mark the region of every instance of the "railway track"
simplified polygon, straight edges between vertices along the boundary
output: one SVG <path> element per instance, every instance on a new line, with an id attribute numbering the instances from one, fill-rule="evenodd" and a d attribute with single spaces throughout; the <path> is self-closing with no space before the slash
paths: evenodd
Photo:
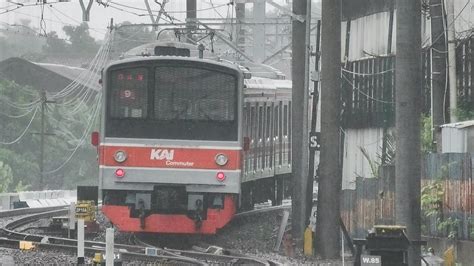
<path id="1" fill-rule="evenodd" d="M 21 217 L 5 224 L 0 230 L 0 246 L 6 248 L 18 248 L 21 241 L 28 241 L 32 242 L 36 250 L 47 251 L 58 251 L 68 253 L 73 255 L 77 250 L 77 240 L 65 238 L 33 234 L 28 234 L 16 231 L 15 229 L 32 222 L 41 219 L 59 215 L 63 215 L 67 213 L 67 209 L 62 208 L 53 210 L 44 211 L 34 214 L 23 215 L 23 213 L 31 213 L 35 211 L 30 210 L 22 212 L 11 212 L 10 215 L 21 216 Z M 207 265 L 205 263 L 193 258 L 188 258 L 184 256 L 179 256 L 171 254 L 159 254 L 151 256 L 145 254 L 145 246 L 138 246 L 115 244 L 115 250 L 120 254 L 123 261 L 133 262 L 137 261 L 142 262 L 159 262 L 174 263 L 196 265 Z M 84 241 L 85 251 L 85 255 L 91 257 L 98 252 L 104 253 L 106 244 L 104 242 Z M 9 217 L 5 215 L 1 217 Z"/>
<path id="2" fill-rule="evenodd" d="M 233 254 L 229 253 L 225 255 L 209 253 L 205 250 L 201 251 L 158 248 L 134 235 L 133 240 L 133 245 L 116 244 L 114 245 L 116 252 L 120 253 L 123 261 L 133 262 L 137 261 L 144 262 L 160 262 L 175 263 L 197 265 L 219 264 L 240 265 L 244 264 L 261 265 L 278 265 L 278 263 L 272 261 L 239 254 Z M 19 217 L 3 224 L 2 228 L 0 228 L 0 246 L 6 248 L 18 248 L 21 241 L 31 241 L 37 250 L 46 251 L 57 251 L 67 253 L 73 257 L 77 250 L 77 241 L 73 239 L 46 235 L 32 234 L 25 233 L 18 230 L 21 227 L 38 220 L 56 216 L 66 215 L 69 209 L 62 207 L 53 207 L 55 208 L 29 209 L 18 210 L 0 213 L 0 218 L 10 217 L 12 216 Z M 86 256 L 93 257 L 96 252 L 105 253 L 105 242 L 85 241 L 84 243 Z M 289 208 L 291 206 L 276 206 L 240 213 L 236 215 L 237 219 L 244 217 L 248 217 L 262 213 Z M 145 254 L 147 248 L 154 248 L 157 252 L 153 255 L 149 255 Z"/>

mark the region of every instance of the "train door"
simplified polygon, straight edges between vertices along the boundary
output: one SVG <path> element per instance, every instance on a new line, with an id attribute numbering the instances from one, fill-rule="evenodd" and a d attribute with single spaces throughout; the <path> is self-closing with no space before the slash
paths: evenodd
<path id="1" fill-rule="evenodd" d="M 278 159 L 279 161 L 279 149 L 278 145 L 279 139 L 278 131 L 279 123 L 279 108 L 278 103 L 275 103 L 273 109 L 274 107 L 273 116 L 273 165 L 276 172 L 279 164 Z"/>
<path id="2" fill-rule="evenodd" d="M 245 105 L 243 109 L 243 125 L 242 127 L 244 139 L 247 138 L 250 140 L 250 105 L 249 103 L 245 103 Z M 249 150 L 243 150 L 243 171 L 244 181 L 248 180 L 249 172 Z"/>
<path id="3" fill-rule="evenodd" d="M 255 103 L 251 103 L 251 107 L 250 118 L 251 122 L 250 123 L 250 136 L 249 163 L 249 171 L 253 177 L 256 167 L 256 140 L 257 118 L 256 105 Z"/>
<path id="4" fill-rule="evenodd" d="M 266 152 L 265 156 L 266 176 L 271 176 L 271 170 L 273 166 L 272 156 L 273 154 L 273 149 L 272 128 L 272 112 L 273 108 L 272 103 L 267 103 L 266 110 L 266 121 L 265 126 L 266 124 L 265 133 L 265 148 Z"/>
<path id="5" fill-rule="evenodd" d="M 256 157 L 257 161 L 256 169 L 257 173 L 257 177 L 261 177 L 262 170 L 263 168 L 263 143 L 264 145 L 263 138 L 263 129 L 264 125 L 263 121 L 264 115 L 264 107 L 262 103 L 258 103 L 258 114 L 257 141 L 257 153 Z"/>
<path id="6" fill-rule="evenodd" d="M 292 140 L 292 117 L 291 113 L 292 109 L 292 103 L 290 100 L 288 103 L 288 124 L 287 128 L 288 142 L 288 165 L 291 165 L 292 161 Z"/>
<path id="7" fill-rule="evenodd" d="M 288 103 L 284 101 L 283 106 L 283 122 L 282 141 L 282 165 L 288 165 L 289 161 L 288 150 L 289 141 L 288 134 L 289 121 L 288 112 Z"/>

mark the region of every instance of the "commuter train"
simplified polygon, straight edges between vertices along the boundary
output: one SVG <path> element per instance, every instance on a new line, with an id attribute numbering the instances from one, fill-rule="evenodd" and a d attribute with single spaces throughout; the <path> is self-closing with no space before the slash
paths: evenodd
<path id="1" fill-rule="evenodd" d="M 119 231 L 180 234 L 213 234 L 228 223 L 239 209 L 251 209 L 254 203 L 270 200 L 275 204 L 280 204 L 287 190 L 291 167 L 291 81 L 285 79 L 284 75 L 269 66 L 246 63 L 236 63 L 217 58 L 205 57 L 201 47 L 177 42 L 157 42 L 132 49 L 121 59 L 113 62 L 104 69 L 102 75 L 103 96 L 102 106 L 101 133 L 93 133 L 93 142 L 98 146 L 100 171 L 99 184 L 103 204 L 102 212 Z"/>

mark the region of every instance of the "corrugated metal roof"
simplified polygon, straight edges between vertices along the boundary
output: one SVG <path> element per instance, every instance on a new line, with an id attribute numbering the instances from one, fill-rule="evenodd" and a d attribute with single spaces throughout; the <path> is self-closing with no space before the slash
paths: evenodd
<path id="1" fill-rule="evenodd" d="M 460 129 L 469 127 L 474 126 L 474 120 L 467 120 L 469 121 L 465 121 L 453 123 L 441 125 L 442 128 L 456 128 Z"/>
<path id="2" fill-rule="evenodd" d="M 30 86 L 38 90 L 42 90 L 44 89 L 51 92 L 56 92 L 63 89 L 76 79 L 77 83 L 97 91 L 100 90 L 99 81 L 100 77 L 97 73 L 93 73 L 86 69 L 56 64 L 36 63 L 20 58 L 13 57 L 0 62 L 0 78 L 11 80 L 22 86 Z M 84 78 L 80 79 L 77 79 L 82 73 Z"/>
<path id="3" fill-rule="evenodd" d="M 99 82 L 100 76 L 96 73 L 92 72 L 87 69 L 57 64 L 47 63 L 43 63 L 31 62 L 37 65 L 47 69 L 65 77 L 72 81 L 75 80 L 82 74 L 87 77 L 90 77 L 90 81 L 86 85 L 84 80 L 78 80 L 78 82 L 91 88 L 97 91 L 100 90 Z"/>

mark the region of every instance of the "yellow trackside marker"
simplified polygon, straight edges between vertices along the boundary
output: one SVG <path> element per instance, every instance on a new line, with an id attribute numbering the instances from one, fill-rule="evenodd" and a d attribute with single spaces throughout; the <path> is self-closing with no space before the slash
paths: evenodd
<path id="1" fill-rule="evenodd" d="M 34 248 L 35 247 L 32 242 L 28 241 L 20 241 L 19 246 L 20 249 L 23 250 L 30 250 Z"/>
<path id="2" fill-rule="evenodd" d="M 310 226 L 309 226 L 305 229 L 304 236 L 304 255 L 308 256 L 312 256 L 313 254 L 313 240 L 312 231 Z"/>
<path id="3" fill-rule="evenodd" d="M 453 266 L 455 265 L 454 248 L 453 246 L 450 246 L 444 253 L 443 255 L 444 263 L 445 266 Z"/>

